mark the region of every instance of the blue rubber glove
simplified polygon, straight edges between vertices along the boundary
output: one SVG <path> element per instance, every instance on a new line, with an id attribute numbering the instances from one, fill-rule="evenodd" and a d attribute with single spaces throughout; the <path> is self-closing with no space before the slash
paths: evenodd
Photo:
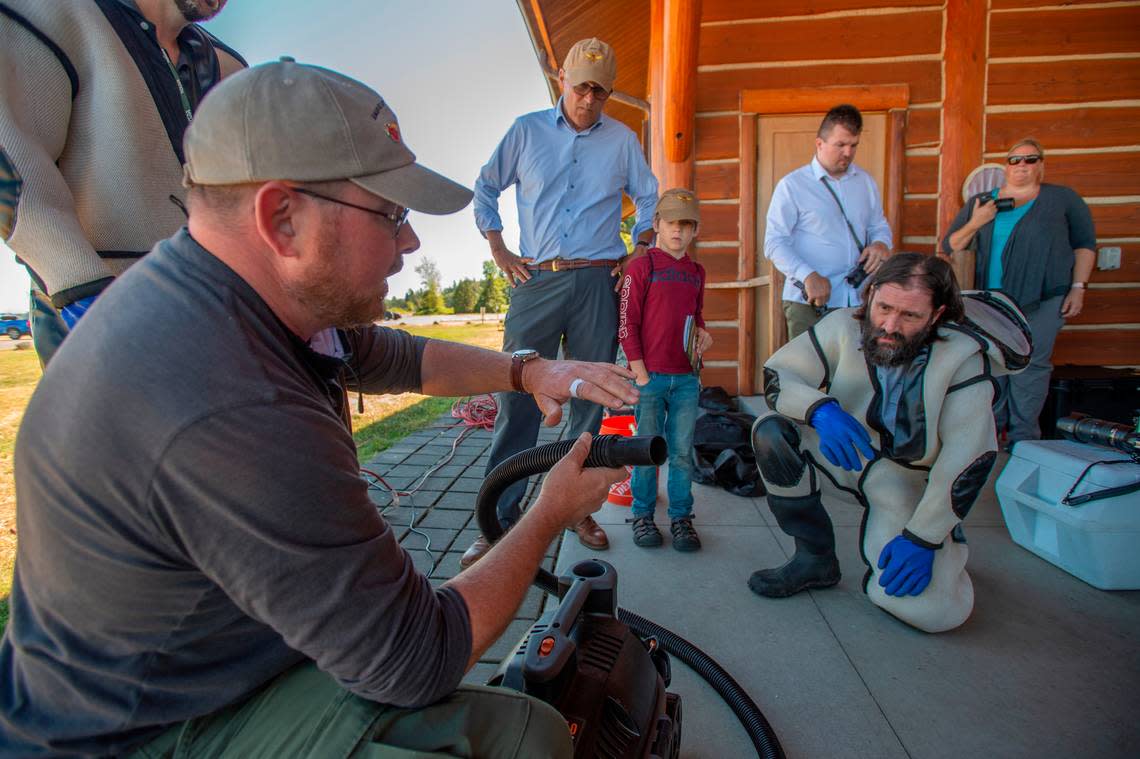
<path id="1" fill-rule="evenodd" d="M 821 451 L 830 463 L 849 471 L 858 471 L 863 468 L 858 454 L 871 461 L 875 455 L 868 432 L 856 419 L 842 409 L 837 401 L 832 400 L 816 409 L 809 420 L 810 425 L 819 433 Z"/>
<path id="2" fill-rule="evenodd" d="M 91 307 L 97 296 L 93 295 L 75 301 L 62 308 L 60 313 L 66 324 L 69 330 L 73 330 L 77 322 L 87 311 Z"/>
<path id="3" fill-rule="evenodd" d="M 922 593 L 931 581 L 934 550 L 916 544 L 902 534 L 894 538 L 883 548 L 877 563 L 879 569 L 883 571 L 879 579 L 879 584 L 890 596 L 918 595 Z"/>

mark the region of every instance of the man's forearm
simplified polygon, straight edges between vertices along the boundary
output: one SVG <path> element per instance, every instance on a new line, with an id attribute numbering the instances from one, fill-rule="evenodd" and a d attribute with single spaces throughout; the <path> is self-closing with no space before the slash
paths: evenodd
<path id="1" fill-rule="evenodd" d="M 486 239 L 492 252 L 505 249 L 505 243 L 504 243 L 501 230 L 487 230 L 485 234 Z"/>
<path id="2" fill-rule="evenodd" d="M 430 340 L 425 347 L 421 369 L 421 386 L 423 393 L 436 396 L 461 396 L 510 390 L 511 356 L 505 353 L 442 340 Z"/>
<path id="3" fill-rule="evenodd" d="M 468 663 L 468 669 L 476 664 L 484 652 L 501 636 L 519 608 L 550 543 L 556 538 L 562 527 L 536 502 L 524 514 L 520 522 L 497 542 L 495 548 L 479 561 L 445 584 L 459 592 L 468 606 L 472 638 L 471 657 Z"/>

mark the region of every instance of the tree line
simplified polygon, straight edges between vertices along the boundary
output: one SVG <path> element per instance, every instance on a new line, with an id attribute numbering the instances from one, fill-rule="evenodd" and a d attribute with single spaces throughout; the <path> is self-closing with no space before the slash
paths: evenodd
<path id="1" fill-rule="evenodd" d="M 386 299 L 388 308 L 417 314 L 476 313 L 483 309 L 490 313 L 504 312 L 509 305 L 510 289 L 506 278 L 493 261 L 483 261 L 483 279 L 465 278 L 452 283 L 449 287 L 442 287 L 442 279 L 437 265 L 431 258 L 423 257 L 415 268 L 421 282 L 421 288 L 408 290 L 404 298 L 395 298 L 390 296 Z"/>

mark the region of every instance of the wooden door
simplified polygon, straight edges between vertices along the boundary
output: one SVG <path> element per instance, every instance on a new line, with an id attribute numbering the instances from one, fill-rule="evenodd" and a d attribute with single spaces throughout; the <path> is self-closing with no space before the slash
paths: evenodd
<path id="1" fill-rule="evenodd" d="M 761 344 L 756 352 L 756 378 L 762 378 L 762 365 L 769 355 L 786 342 L 786 328 L 781 302 L 784 278 L 763 255 L 767 211 L 774 188 L 780 178 L 810 161 L 815 153 L 815 136 L 825 113 L 816 114 L 760 116 L 757 120 L 757 229 L 756 272 L 768 272 L 771 278 L 766 303 L 761 302 L 756 310 L 756 334 Z M 864 126 L 857 152 L 855 162 L 874 177 L 881 193 L 886 186 L 884 179 L 887 168 L 887 118 L 885 113 L 863 113 Z"/>

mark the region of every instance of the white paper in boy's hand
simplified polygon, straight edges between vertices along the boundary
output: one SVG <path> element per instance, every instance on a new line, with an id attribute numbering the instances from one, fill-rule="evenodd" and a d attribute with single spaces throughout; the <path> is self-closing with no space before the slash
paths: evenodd
<path id="1" fill-rule="evenodd" d="M 698 350 L 699 336 L 699 330 L 693 315 L 690 315 L 685 318 L 683 333 L 683 349 L 684 349 L 691 368 L 694 373 L 699 373 L 703 365 L 702 359 Z"/>

